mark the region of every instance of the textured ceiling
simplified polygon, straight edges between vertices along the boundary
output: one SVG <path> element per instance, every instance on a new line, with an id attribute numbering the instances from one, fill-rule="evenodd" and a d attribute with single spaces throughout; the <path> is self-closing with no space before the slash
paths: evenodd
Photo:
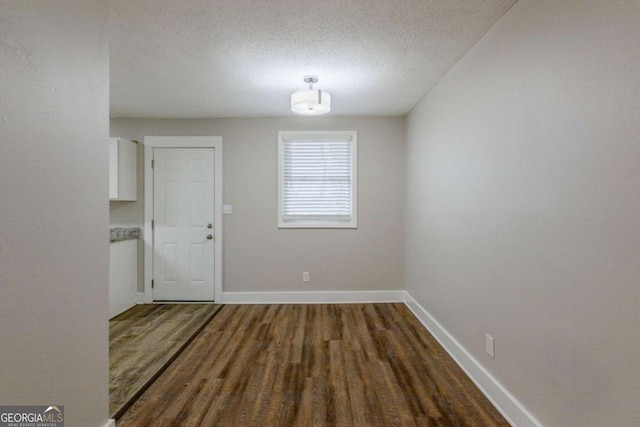
<path id="1" fill-rule="evenodd" d="M 111 117 L 163 117 L 186 118 L 219 117 L 271 117 L 292 116 L 289 103 L 292 91 L 305 88 L 303 75 L 314 74 L 320 76 L 316 88 L 325 90 L 332 95 L 332 116 L 361 115 L 405 115 L 452 65 L 470 49 L 513 4 L 516 0 L 326 0 L 315 2 L 304 0 L 110 0 Z"/>

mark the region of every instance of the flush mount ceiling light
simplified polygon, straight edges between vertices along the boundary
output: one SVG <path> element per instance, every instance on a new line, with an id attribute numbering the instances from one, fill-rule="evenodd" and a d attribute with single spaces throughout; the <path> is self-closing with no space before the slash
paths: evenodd
<path id="1" fill-rule="evenodd" d="M 313 84 L 318 83 L 318 76 L 309 75 L 304 77 L 304 80 L 309 86 L 308 90 L 304 90 L 295 92 L 291 95 L 291 108 L 292 112 L 303 115 L 313 116 L 327 114 L 331 109 L 331 98 L 329 93 L 317 89 L 313 89 Z"/>

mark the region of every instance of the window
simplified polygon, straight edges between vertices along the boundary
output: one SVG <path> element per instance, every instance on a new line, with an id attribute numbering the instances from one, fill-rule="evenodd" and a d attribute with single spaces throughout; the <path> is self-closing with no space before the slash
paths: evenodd
<path id="1" fill-rule="evenodd" d="M 357 131 L 279 131 L 278 136 L 278 179 L 279 185 L 278 208 L 278 228 L 357 228 Z"/>

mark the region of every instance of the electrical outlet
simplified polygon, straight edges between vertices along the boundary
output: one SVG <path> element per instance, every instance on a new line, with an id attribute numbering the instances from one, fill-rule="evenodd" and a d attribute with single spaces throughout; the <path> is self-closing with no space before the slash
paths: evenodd
<path id="1" fill-rule="evenodd" d="M 486 334 L 486 352 L 491 358 L 495 358 L 495 345 L 494 338 L 488 334 Z"/>
<path id="2" fill-rule="evenodd" d="M 303 282 L 305 283 L 309 283 L 310 281 L 310 276 L 309 272 L 303 272 Z"/>

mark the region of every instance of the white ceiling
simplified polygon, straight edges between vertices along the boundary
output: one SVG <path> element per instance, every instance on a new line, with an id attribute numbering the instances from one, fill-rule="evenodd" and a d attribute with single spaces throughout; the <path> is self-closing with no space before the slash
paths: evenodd
<path id="1" fill-rule="evenodd" d="M 325 0 L 314 2 L 305 0 L 110 0 L 111 98 L 111 117 L 199 118 L 206 117 L 270 117 L 293 116 L 290 110 L 290 93 L 305 88 L 303 77 L 308 74 L 319 75 L 317 87 L 332 95 L 332 116 L 405 115 L 445 73 L 461 57 L 506 13 L 516 0 Z"/>

